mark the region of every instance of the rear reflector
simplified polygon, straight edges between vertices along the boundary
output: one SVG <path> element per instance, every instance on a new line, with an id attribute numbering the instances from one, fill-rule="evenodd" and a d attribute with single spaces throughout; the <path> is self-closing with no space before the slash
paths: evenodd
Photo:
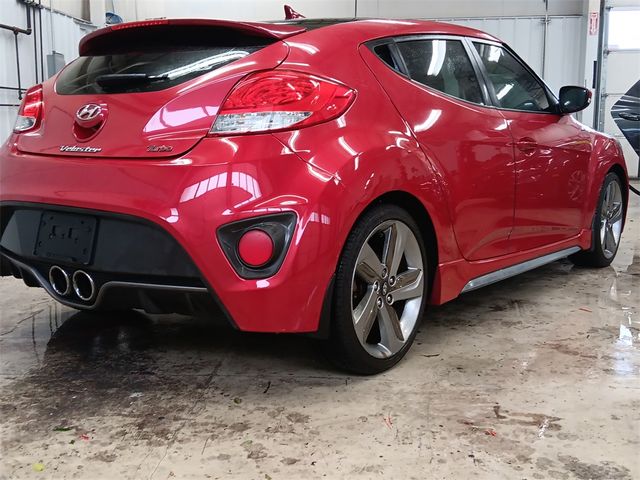
<path id="1" fill-rule="evenodd" d="M 300 128 L 335 119 L 346 111 L 355 97 L 355 92 L 342 84 L 301 72 L 287 71 L 272 71 L 253 74 L 238 83 L 224 102 L 210 131 L 214 135 L 251 133 L 281 130 L 293 127 Z"/>
<path id="2" fill-rule="evenodd" d="M 269 235 L 265 231 L 258 229 L 251 229 L 243 234 L 238 243 L 238 253 L 240 258 L 245 264 L 251 268 L 257 268 L 266 264 L 272 259 L 274 251 L 274 246 L 273 241 Z"/>
<path id="3" fill-rule="evenodd" d="M 20 107 L 14 127 L 14 133 L 22 133 L 37 129 L 40 125 L 43 113 L 43 104 L 42 85 L 37 85 L 27 90 Z"/>

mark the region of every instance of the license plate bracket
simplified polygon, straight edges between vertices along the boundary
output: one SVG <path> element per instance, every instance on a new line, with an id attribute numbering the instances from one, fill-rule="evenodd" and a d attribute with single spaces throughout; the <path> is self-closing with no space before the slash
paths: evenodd
<path id="1" fill-rule="evenodd" d="M 41 217 L 34 253 L 35 256 L 52 261 L 68 262 L 78 264 L 87 265 L 91 262 L 98 221 L 96 217 L 66 213 L 44 211 Z"/>

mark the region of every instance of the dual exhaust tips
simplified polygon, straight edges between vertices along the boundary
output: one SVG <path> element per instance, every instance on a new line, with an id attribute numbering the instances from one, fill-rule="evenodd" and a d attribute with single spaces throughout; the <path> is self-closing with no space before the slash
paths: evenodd
<path id="1" fill-rule="evenodd" d="M 49 269 L 49 281 L 54 292 L 61 296 L 66 296 L 70 294 L 73 289 L 78 298 L 86 302 L 90 302 L 94 297 L 96 292 L 95 283 L 92 277 L 87 273 L 81 270 L 75 271 L 71 276 L 63 269 L 59 266 L 55 265 Z"/>

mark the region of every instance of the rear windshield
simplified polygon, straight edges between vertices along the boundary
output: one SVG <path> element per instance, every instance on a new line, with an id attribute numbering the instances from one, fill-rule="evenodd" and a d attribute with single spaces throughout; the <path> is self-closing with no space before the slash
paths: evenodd
<path id="1" fill-rule="evenodd" d="M 56 82 L 56 92 L 61 95 L 127 93 L 156 91 L 172 87 L 241 59 L 265 47 L 275 40 L 242 35 L 227 29 L 207 30 L 193 27 L 189 29 L 170 27 L 110 33 L 94 48 L 93 55 L 80 57 L 65 68 Z"/>

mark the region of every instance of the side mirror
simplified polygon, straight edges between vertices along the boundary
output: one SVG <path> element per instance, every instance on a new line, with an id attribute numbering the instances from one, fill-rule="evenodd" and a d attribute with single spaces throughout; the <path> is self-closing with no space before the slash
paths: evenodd
<path id="1" fill-rule="evenodd" d="M 577 112 L 582 110 L 589 106 L 591 102 L 592 95 L 591 91 L 585 88 L 576 86 L 564 86 L 560 88 L 559 99 L 559 104 L 560 112 L 565 114 Z"/>

